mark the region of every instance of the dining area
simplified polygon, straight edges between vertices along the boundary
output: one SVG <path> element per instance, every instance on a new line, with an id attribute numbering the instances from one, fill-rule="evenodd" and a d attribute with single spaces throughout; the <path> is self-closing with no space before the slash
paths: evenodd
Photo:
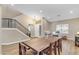
<path id="1" fill-rule="evenodd" d="M 62 39 L 64 38 L 52 36 L 47 36 L 49 37 L 36 37 L 32 38 L 29 40 L 24 42 L 20 42 L 19 45 L 19 55 L 27 55 L 27 52 L 30 50 L 32 50 L 32 55 L 60 55 L 62 51 Z"/>

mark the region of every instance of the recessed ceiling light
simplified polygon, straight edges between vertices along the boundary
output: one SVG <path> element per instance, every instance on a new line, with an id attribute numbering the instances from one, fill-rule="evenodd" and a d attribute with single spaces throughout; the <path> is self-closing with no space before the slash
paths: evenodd
<path id="1" fill-rule="evenodd" d="M 14 6 L 14 4 L 11 4 L 11 6 Z"/>
<path id="2" fill-rule="evenodd" d="M 73 12 L 71 9 L 70 13 L 72 14 Z"/>
<path id="3" fill-rule="evenodd" d="M 41 13 L 44 11 L 40 10 L 40 14 Z"/>

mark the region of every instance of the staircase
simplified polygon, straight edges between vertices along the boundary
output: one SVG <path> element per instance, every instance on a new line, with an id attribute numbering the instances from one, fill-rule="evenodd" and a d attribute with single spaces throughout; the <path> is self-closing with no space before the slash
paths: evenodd
<path id="1" fill-rule="evenodd" d="M 2 28 L 16 28 L 22 32 L 26 35 L 30 37 L 30 33 L 31 34 L 29 30 L 16 20 L 15 19 L 7 18 L 2 18 Z"/>
<path id="2" fill-rule="evenodd" d="M 15 19 L 7 18 L 2 18 L 2 25 L 0 29 L 0 39 L 1 43 L 0 41 L 1 45 L 7 45 L 12 44 L 16 42 L 19 42 L 28 40 L 30 36 L 30 31 L 20 23 L 16 20 Z"/>

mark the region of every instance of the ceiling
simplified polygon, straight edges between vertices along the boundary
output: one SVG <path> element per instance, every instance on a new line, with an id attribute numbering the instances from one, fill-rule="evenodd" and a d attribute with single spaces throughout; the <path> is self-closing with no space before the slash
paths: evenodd
<path id="1" fill-rule="evenodd" d="M 7 6 L 1 5 L 2 7 L 2 18 L 11 18 L 21 15 L 21 13 L 15 9 L 13 8 L 11 8 Z"/>
<path id="2" fill-rule="evenodd" d="M 37 16 L 41 16 L 46 18 L 47 20 L 51 22 L 52 21 L 57 21 L 69 19 L 74 18 L 78 18 L 79 16 L 79 4 L 16 4 L 14 5 L 10 5 L 13 7 L 23 13 L 27 15 Z"/>

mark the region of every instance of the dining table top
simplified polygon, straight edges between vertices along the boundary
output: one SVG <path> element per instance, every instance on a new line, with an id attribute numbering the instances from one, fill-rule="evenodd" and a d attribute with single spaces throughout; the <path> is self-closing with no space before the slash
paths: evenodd
<path id="1" fill-rule="evenodd" d="M 49 48 L 50 43 L 54 43 L 55 42 L 59 39 L 61 38 L 59 37 L 49 37 L 47 38 L 43 37 L 41 38 L 34 38 L 25 42 L 21 42 L 24 44 L 29 47 L 38 52 L 40 52 L 47 48 L 48 46 Z"/>

